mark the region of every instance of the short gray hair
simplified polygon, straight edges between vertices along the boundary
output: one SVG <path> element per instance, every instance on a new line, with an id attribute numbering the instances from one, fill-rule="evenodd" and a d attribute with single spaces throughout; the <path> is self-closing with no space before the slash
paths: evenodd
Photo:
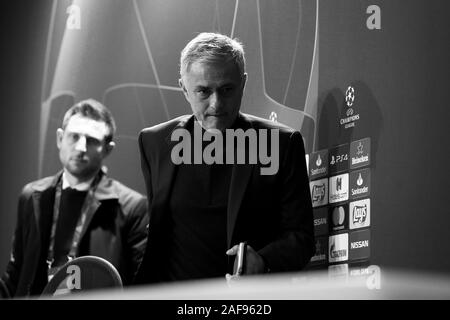
<path id="1" fill-rule="evenodd" d="M 237 39 L 233 39 L 225 35 L 217 33 L 209 33 L 205 32 L 198 35 L 187 44 L 181 53 L 180 62 L 180 76 L 183 76 L 188 70 L 192 63 L 199 61 L 233 61 L 239 69 L 241 76 L 243 76 L 245 72 L 245 59 L 243 46 Z"/>

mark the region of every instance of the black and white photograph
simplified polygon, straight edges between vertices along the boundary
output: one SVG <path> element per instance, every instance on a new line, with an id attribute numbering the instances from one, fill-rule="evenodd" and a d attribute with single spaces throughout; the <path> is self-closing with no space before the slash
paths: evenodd
<path id="1" fill-rule="evenodd" d="M 6 306 L 10 300 L 121 300 L 172 301 L 163 314 L 178 319 L 201 318 L 273 318 L 282 313 L 281 301 L 322 300 L 450 300 L 450 211 L 445 200 L 450 193 L 449 146 L 450 4 L 444 0 L 64 0 L 6 1 L 1 10 L 1 71 L 0 144 L 3 150 L 0 162 L 0 298 Z"/>

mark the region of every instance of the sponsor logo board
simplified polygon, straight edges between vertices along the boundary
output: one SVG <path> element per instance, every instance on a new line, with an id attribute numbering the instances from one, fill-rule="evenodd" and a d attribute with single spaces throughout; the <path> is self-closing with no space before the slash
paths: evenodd
<path id="1" fill-rule="evenodd" d="M 316 208 L 313 210 L 314 224 L 314 232 L 315 236 L 326 235 L 328 234 L 329 225 L 328 218 L 328 208 L 326 207 L 319 207 L 321 208 Z"/>
<path id="2" fill-rule="evenodd" d="M 364 230 L 354 231 L 349 234 L 349 260 L 357 260 L 368 259 L 370 256 L 370 232 L 369 228 Z"/>
<path id="3" fill-rule="evenodd" d="M 366 197 L 370 195 L 370 168 L 354 171 L 350 172 L 350 199 L 354 199 Z"/>
<path id="4" fill-rule="evenodd" d="M 356 229 L 370 226 L 370 198 L 361 200 L 350 202 L 349 209 L 349 229 Z"/>
<path id="5" fill-rule="evenodd" d="M 341 234 L 329 236 L 329 262 L 332 263 L 346 261 L 348 260 L 348 233 L 345 233 Z"/>
<path id="6" fill-rule="evenodd" d="M 328 175 L 328 150 L 324 149 L 326 150 L 322 150 L 312 153 L 310 157 L 309 168 L 309 174 L 312 180 L 313 179 L 317 179 Z"/>
<path id="7" fill-rule="evenodd" d="M 351 142 L 350 147 L 350 169 L 354 169 L 370 165 L 370 149 L 371 147 L 370 138 L 366 138 Z"/>
<path id="8" fill-rule="evenodd" d="M 326 178 L 324 179 L 312 181 L 310 182 L 310 186 L 311 198 L 313 207 L 323 206 L 324 205 L 328 204 L 328 179 Z"/>
<path id="9" fill-rule="evenodd" d="M 349 144 L 345 144 L 337 146 L 329 150 L 329 173 L 331 174 L 338 173 L 344 171 L 348 171 L 349 167 Z"/>
<path id="10" fill-rule="evenodd" d="M 311 264 L 320 264 L 325 263 L 327 262 L 328 244 L 328 237 L 324 236 L 326 237 L 316 237 L 315 240 L 315 252 L 313 256 L 310 261 Z"/>
<path id="11" fill-rule="evenodd" d="M 348 210 L 349 206 L 347 202 L 338 206 L 334 206 L 329 208 L 329 222 L 330 232 L 336 232 L 341 231 L 345 229 L 348 229 Z"/>
<path id="12" fill-rule="evenodd" d="M 360 116 L 355 109 L 355 102 L 356 96 L 355 89 L 353 86 L 349 86 L 346 91 L 345 94 L 345 102 L 346 108 L 343 110 L 344 112 L 341 117 L 339 121 L 340 125 L 344 127 L 346 129 L 355 127 L 357 122 L 360 118 Z"/>
<path id="13" fill-rule="evenodd" d="M 345 201 L 349 199 L 349 174 L 347 173 L 343 174 L 329 178 L 329 203 L 333 203 Z"/>

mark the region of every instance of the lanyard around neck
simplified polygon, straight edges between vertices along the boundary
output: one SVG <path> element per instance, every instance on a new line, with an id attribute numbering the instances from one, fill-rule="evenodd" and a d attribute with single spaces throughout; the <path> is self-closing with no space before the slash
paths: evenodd
<path id="1" fill-rule="evenodd" d="M 101 175 L 98 175 L 92 183 L 90 187 L 83 203 L 80 216 L 77 222 L 76 228 L 75 228 L 71 246 L 68 256 L 68 259 L 71 260 L 76 257 L 77 252 L 79 243 L 84 229 L 87 221 L 92 217 L 87 217 L 87 210 L 90 203 L 94 196 L 94 192 L 97 185 L 100 180 Z M 55 199 L 53 209 L 52 226 L 51 228 L 50 241 L 47 258 L 47 263 L 50 269 L 54 262 L 54 252 L 55 240 L 57 225 L 59 217 L 60 206 L 62 189 L 62 178 L 60 178 L 56 186 L 55 195 Z"/>

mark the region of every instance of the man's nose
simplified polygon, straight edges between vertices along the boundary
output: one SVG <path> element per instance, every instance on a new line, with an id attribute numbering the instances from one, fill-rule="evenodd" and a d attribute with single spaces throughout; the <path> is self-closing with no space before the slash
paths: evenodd
<path id="1" fill-rule="evenodd" d="M 86 137 L 82 135 L 81 135 L 77 141 L 75 145 L 75 149 L 78 151 L 82 152 L 86 152 L 87 150 L 87 144 Z"/>
<path id="2" fill-rule="evenodd" d="M 210 97 L 210 106 L 211 108 L 216 110 L 220 108 L 221 107 L 223 98 L 221 96 L 219 92 L 213 92 Z"/>

